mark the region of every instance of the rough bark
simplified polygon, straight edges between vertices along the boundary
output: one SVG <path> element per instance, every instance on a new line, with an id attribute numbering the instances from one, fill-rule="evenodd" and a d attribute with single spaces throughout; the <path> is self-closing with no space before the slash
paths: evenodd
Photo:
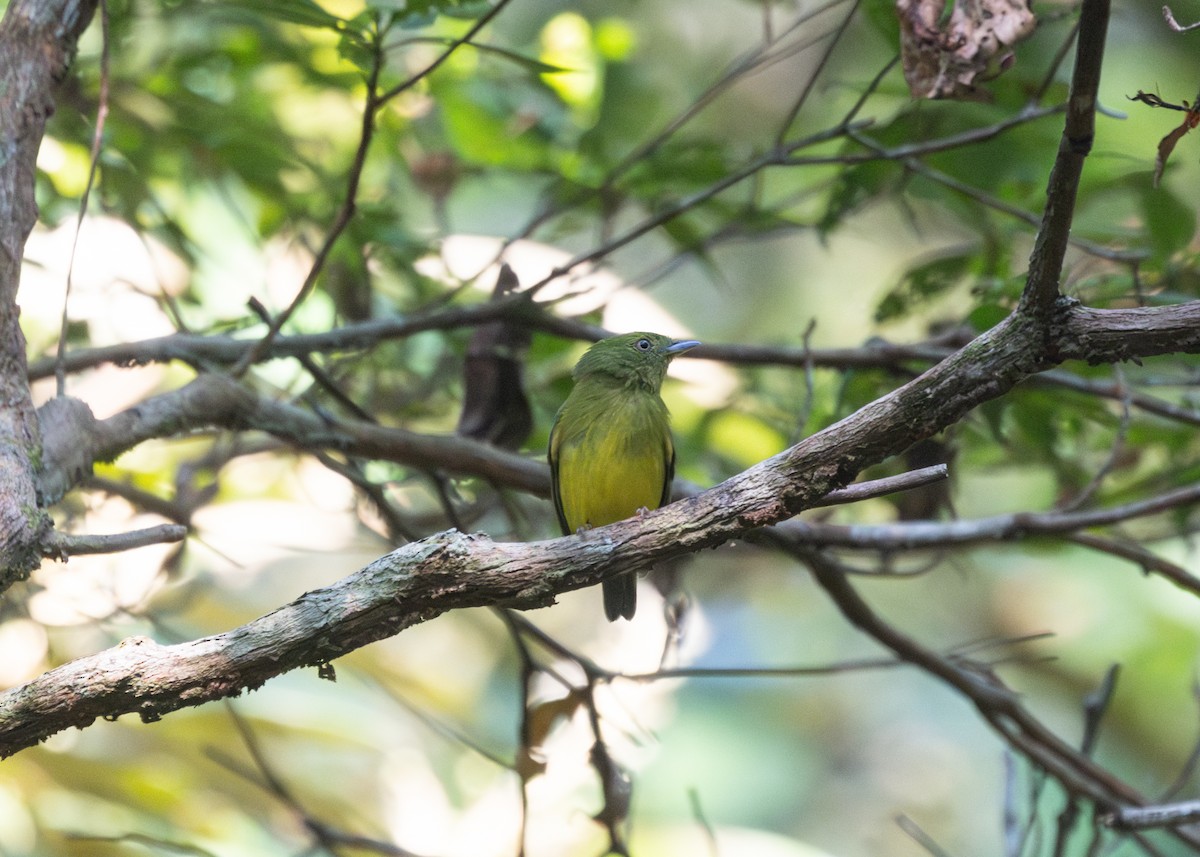
<path id="1" fill-rule="evenodd" d="M 1058 333 L 1049 349 L 1041 325 L 1015 314 L 909 383 L 840 422 L 715 487 L 651 513 L 578 536 L 526 544 L 495 543 L 485 536 L 448 531 L 396 550 L 329 587 L 310 592 L 274 612 L 223 634 L 171 647 L 140 639 L 63 666 L 0 696 L 0 756 L 10 755 L 63 729 L 130 712 L 151 720 L 175 709 L 236 695 L 296 667 L 324 664 L 352 650 L 453 609 L 486 605 L 531 608 L 552 604 L 557 594 L 592 585 L 619 573 L 646 568 L 658 560 L 720 545 L 755 529 L 786 520 L 868 466 L 957 421 L 978 405 L 1004 394 L 1016 384 L 1068 356 L 1102 360 L 1104 346 L 1127 357 L 1173 350 L 1200 350 L 1200 336 L 1194 323 L 1200 304 L 1137 311 L 1124 337 L 1112 335 L 1104 320 L 1127 320 L 1127 311 L 1099 312 L 1060 300 L 1053 326 Z M 230 382 L 208 385 L 208 392 L 226 396 Z M 240 412 L 247 426 L 258 412 L 252 403 Z M 512 477 L 537 481 L 532 470 L 512 471 Z M 206 404 L 207 419 L 216 412 Z"/>
<path id="2" fill-rule="evenodd" d="M 24 246 L 37 217 L 34 187 L 36 160 L 47 118 L 54 112 L 53 88 L 66 72 L 78 39 L 94 14 L 95 0 L 13 0 L 0 24 L 0 591 L 28 574 L 41 562 L 40 546 L 50 524 L 40 506 L 34 478 L 41 455 L 41 441 L 26 374 L 25 342 L 19 323 L 19 309 L 16 298 Z"/>

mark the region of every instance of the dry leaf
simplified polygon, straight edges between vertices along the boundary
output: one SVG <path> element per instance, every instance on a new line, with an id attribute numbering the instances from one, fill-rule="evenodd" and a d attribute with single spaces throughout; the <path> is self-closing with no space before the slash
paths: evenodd
<path id="1" fill-rule="evenodd" d="M 526 715 L 523 744 L 518 750 L 516 760 L 516 770 L 524 783 L 545 772 L 546 761 L 544 745 L 549 738 L 553 728 L 560 720 L 569 720 L 580 707 L 585 699 L 579 690 L 573 690 L 563 697 L 544 701 L 531 705 Z"/>
<path id="2" fill-rule="evenodd" d="M 1179 105 L 1165 101 L 1156 94 L 1139 91 L 1136 96 L 1130 96 L 1129 100 L 1138 101 L 1152 107 L 1158 107 L 1185 112 L 1185 116 L 1182 123 L 1161 139 L 1157 148 L 1153 181 L 1155 188 L 1159 185 L 1168 159 L 1180 139 L 1191 130 L 1200 125 L 1200 94 L 1196 104 L 1190 105 L 1185 101 Z"/>
<path id="3" fill-rule="evenodd" d="M 459 435 L 483 441 L 502 448 L 516 450 L 526 440 L 532 428 L 532 415 L 523 384 L 523 354 L 530 342 L 530 331 L 526 328 L 504 320 L 480 325 L 473 335 L 468 347 L 464 373 L 465 388 L 463 406 L 457 429 Z M 520 287 L 516 275 L 508 265 L 502 265 L 492 297 L 498 300 Z"/>
<path id="4" fill-rule="evenodd" d="M 920 98 L 984 99 L 988 94 L 978 86 L 1011 65 L 1013 46 L 1033 33 L 1036 27 L 1036 19 L 1027 0 L 955 0 L 952 13 L 944 20 L 945 0 L 897 0 L 896 4 L 901 30 L 901 51 L 904 74 L 912 96 Z"/>

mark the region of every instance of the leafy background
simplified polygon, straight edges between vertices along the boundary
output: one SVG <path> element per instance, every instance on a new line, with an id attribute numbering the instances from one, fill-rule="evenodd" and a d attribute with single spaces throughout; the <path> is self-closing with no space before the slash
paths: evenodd
<path id="1" fill-rule="evenodd" d="M 508 257 L 527 286 L 560 261 L 594 250 L 741 171 L 749 176 L 611 252 L 556 310 L 618 330 L 653 328 L 710 342 L 855 347 L 879 337 L 906 343 L 961 325 L 982 331 L 1015 304 L 1036 227 L 1000 207 L 1038 213 L 1062 124 L 1058 114 L 919 159 L 854 160 L 866 147 L 839 136 L 798 149 L 796 165 L 752 168 L 778 144 L 834 129 L 896 52 L 899 34 L 889 3 L 522 2 L 505 7 L 480 37 L 380 109 L 362 175 L 357 212 L 288 331 L 324 331 L 340 323 L 486 300 L 499 239 L 523 239 Z M 437 58 L 489 8 L 477 2 L 113 2 L 109 3 L 108 111 L 97 178 L 73 263 L 68 346 L 76 349 L 186 331 L 262 335 L 249 298 L 279 312 L 293 298 L 345 195 L 374 50 L 383 50 L 382 89 L 398 86 Z M 688 594 L 687 631 L 668 661 L 697 668 L 851 665 L 827 675 L 616 681 L 601 695 L 612 749 L 634 771 L 633 851 L 663 855 L 713 853 L 771 855 L 927 854 L 926 835 L 951 854 L 1048 854 L 1062 796 L 1004 749 L 964 702 L 930 678 L 903 667 L 851 668 L 881 651 L 848 627 L 796 563 L 738 544 L 695 557 L 672 570 Z M 520 661 L 501 620 L 481 609 L 448 615 L 337 661 L 337 685 L 292 673 L 230 704 L 179 712 L 152 726 L 127 719 L 61 735 L 0 765 L 0 853 L 8 855 L 179 853 L 306 854 L 313 819 L 427 855 L 512 855 L 519 833 Z M 141 633 L 166 642 L 221 632 L 359 568 L 395 543 L 353 487 L 319 462 L 268 439 L 208 434 L 144 444 L 97 475 L 196 507 L 188 544 L 47 565 L 0 608 L 0 686 Z M 913 556 L 849 555 L 863 570 L 895 572 L 856 582 L 881 614 L 933 646 L 985 651 L 1040 716 L 1078 740 L 1082 701 L 1115 662 L 1123 665 L 1097 756 L 1150 794 L 1197 786 L 1184 764 L 1197 741 L 1196 667 L 1200 611 L 1193 597 L 1116 559 L 1046 539 Z M 1196 90 L 1195 38 L 1168 32 L 1155 6 L 1127 3 L 1113 12 L 1095 153 L 1088 159 L 1074 236 L 1119 253 L 1072 252 L 1065 290 L 1090 304 L 1170 303 L 1196 297 L 1196 140 L 1183 139 L 1160 188 L 1150 182 L 1156 143 L 1180 117 L 1125 100 L 1140 89 L 1179 103 Z M 1124 409 L 1121 402 L 1032 382 L 972 415 L 932 452 L 954 456 L 949 514 L 969 518 L 1069 504 L 1114 505 L 1194 482 L 1200 462 L 1194 426 Z M 683 478 L 709 486 L 864 405 L 922 367 L 917 361 L 875 369 L 737 365 L 684 360 L 669 388 Z M 38 161 L 42 222 L 30 241 L 20 300 L 31 362 L 53 354 L 102 78 L 100 26 L 83 41 Z M 875 146 L 898 147 L 1007 122 L 1029 103 L 1062 103 L 1070 65 L 1054 66 L 1075 18 L 1069 4 L 1037 4 L 1041 25 L 982 103 L 912 102 L 897 68 L 885 74 L 857 113 Z M 321 359 L 342 390 L 382 422 L 435 433 L 455 430 L 469 330 L 433 331 Z M 604 847 L 585 715 L 549 681 L 533 693 L 547 766 L 529 785 L 528 854 L 595 854 Z M 417 537 L 446 528 L 444 490 L 466 526 L 505 540 L 555 535 L 547 501 L 378 462 L 360 462 L 363 476 L 384 488 Z M 646 585 L 636 623 L 605 625 L 595 591 L 578 592 L 529 617 L 566 646 L 624 673 L 657 668 L 668 629 Z M 193 375 L 178 364 L 97 368 L 69 377 L 67 389 L 104 417 Z M 525 363 L 536 428 L 523 449 L 538 457 L 583 343 L 537 332 Z M 1118 368 L 1067 366 L 1073 378 L 1120 382 L 1194 408 L 1195 359 L 1172 357 Z M 72 494 L 60 509 L 62 527 L 109 533 L 152 518 L 107 491 Z M 1123 534 L 1185 566 L 1195 562 L 1187 511 L 1128 525 Z M 296 361 L 278 360 L 255 370 L 259 389 L 333 408 Z M 902 496 L 806 514 L 834 522 L 885 522 L 907 514 Z M 773 24 L 775 59 L 709 90 L 763 41 L 765 14 Z M 1004 841 L 1006 810 L 1030 831 L 1019 852 Z M 848 15 L 848 31 L 824 61 L 828 38 Z M 1177 4 L 1180 20 L 1200 18 L 1200 5 Z M 1086 853 L 1082 834 L 1063 853 Z"/>

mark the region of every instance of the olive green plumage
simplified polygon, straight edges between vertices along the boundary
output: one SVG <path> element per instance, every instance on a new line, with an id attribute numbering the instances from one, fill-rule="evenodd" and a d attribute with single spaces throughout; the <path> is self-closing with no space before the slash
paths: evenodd
<path id="1" fill-rule="evenodd" d="M 659 394 L 669 362 L 675 356 L 699 344 L 692 340 L 676 341 L 658 334 L 639 332 L 612 337 L 596 343 L 580 359 L 573 372 L 575 386 L 557 414 L 550 436 L 548 456 L 552 474 L 552 497 L 564 535 L 612 523 L 635 515 L 640 509 L 655 509 L 669 501 L 675 458 L 668 411 Z M 636 608 L 636 574 L 628 573 L 602 583 L 607 619 L 632 618 Z"/>

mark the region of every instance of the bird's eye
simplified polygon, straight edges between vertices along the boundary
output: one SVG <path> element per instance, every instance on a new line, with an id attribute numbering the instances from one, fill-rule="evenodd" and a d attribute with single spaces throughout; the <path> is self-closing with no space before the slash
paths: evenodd
<path id="1" fill-rule="evenodd" d="M 652 348 L 652 344 L 649 339 L 643 338 L 636 341 L 636 346 L 639 350 L 644 351 L 648 351 Z"/>

